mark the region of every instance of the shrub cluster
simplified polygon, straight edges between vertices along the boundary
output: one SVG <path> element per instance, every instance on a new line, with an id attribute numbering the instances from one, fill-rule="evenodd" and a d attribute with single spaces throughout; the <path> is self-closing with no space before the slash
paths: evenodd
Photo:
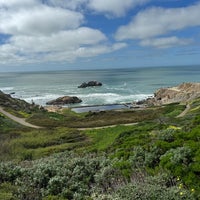
<path id="1" fill-rule="evenodd" d="M 110 159 L 104 155 L 88 154 L 80 156 L 71 152 L 66 152 L 62 153 L 56 154 L 45 159 L 41 159 L 36 161 L 26 161 L 19 164 L 21 165 L 16 165 L 13 163 L 1 163 L 0 170 L 0 184 L 8 182 L 18 188 L 13 193 L 13 198 L 24 200 L 24 199 L 29 200 L 67 199 L 72 200 L 99 200 L 114 199 L 118 200 L 141 199 L 162 199 L 166 200 L 175 199 L 175 200 L 182 199 L 186 199 L 190 200 L 195 199 L 192 193 L 187 191 L 184 186 L 180 188 L 180 181 L 175 181 L 169 176 L 165 174 L 160 174 L 156 176 L 152 177 L 142 172 L 140 168 L 134 168 L 132 171 L 132 175 L 131 179 L 127 179 L 122 175 L 122 171 L 118 167 L 122 161 L 118 159 Z M 126 162 L 130 164 L 133 163 L 133 159 Z M 141 149 L 138 149 L 138 156 Z"/>

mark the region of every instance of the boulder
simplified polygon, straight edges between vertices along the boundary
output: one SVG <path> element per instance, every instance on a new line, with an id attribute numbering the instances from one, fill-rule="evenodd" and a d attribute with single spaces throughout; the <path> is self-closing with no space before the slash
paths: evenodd
<path id="1" fill-rule="evenodd" d="M 62 96 L 64 97 L 60 97 L 54 100 L 49 101 L 45 104 L 50 105 L 61 105 L 70 104 L 81 103 L 82 101 L 82 100 L 75 96 L 69 97 L 71 96 Z"/>
<path id="2" fill-rule="evenodd" d="M 94 81 L 90 81 L 87 83 L 85 82 L 83 83 L 79 86 L 77 87 L 80 88 L 92 87 L 97 86 L 102 86 L 102 83 L 100 82 Z"/>

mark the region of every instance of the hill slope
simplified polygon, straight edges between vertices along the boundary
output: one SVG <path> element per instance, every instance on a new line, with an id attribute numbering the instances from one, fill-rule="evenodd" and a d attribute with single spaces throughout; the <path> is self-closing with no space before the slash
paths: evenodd
<path id="1" fill-rule="evenodd" d="M 12 122 L 8 119 L 0 115 L 0 139 L 1 144 L 0 157 L 2 161 L 0 164 L 0 196 L 4 199 L 39 199 L 44 200 L 61 199 L 69 199 L 80 200 L 90 199 L 94 200 L 101 199 L 131 200 L 138 199 L 164 199 L 168 200 L 173 199 L 177 200 L 181 199 L 194 200 L 200 198 L 200 98 L 193 98 L 187 102 L 190 106 L 186 113 L 182 117 L 178 118 L 176 117 L 185 110 L 185 106 L 177 103 L 161 106 L 154 106 L 144 110 L 129 110 L 121 112 L 113 112 L 113 111 L 80 115 L 66 111 L 62 113 L 51 113 L 36 111 L 31 111 L 32 118 L 38 116 L 40 121 L 44 118 L 50 122 L 59 122 L 54 126 L 50 125 L 44 129 L 38 130 L 22 127 Z M 95 130 L 85 130 L 81 131 L 74 128 L 69 128 L 66 126 L 79 127 L 83 125 L 105 124 L 104 118 L 109 122 L 110 121 L 119 123 L 124 120 L 130 121 L 132 120 L 141 122 L 132 126 L 118 126 Z"/>

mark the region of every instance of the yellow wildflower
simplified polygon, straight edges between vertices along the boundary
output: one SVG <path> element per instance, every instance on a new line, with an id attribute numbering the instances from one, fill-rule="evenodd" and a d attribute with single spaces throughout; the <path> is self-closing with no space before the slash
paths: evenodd
<path id="1" fill-rule="evenodd" d="M 191 190 L 191 192 L 194 192 L 195 191 L 193 187 Z"/>
<path id="2" fill-rule="evenodd" d="M 180 130 L 182 128 L 172 125 L 171 126 L 170 124 L 169 129 Z"/>

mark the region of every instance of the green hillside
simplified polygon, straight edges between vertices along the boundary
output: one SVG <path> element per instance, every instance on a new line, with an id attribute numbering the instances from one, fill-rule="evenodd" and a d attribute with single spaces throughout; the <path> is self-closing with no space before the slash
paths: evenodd
<path id="1" fill-rule="evenodd" d="M 77 114 L 69 110 L 64 110 L 58 113 L 51 113 L 28 104 L 24 107 L 21 103 L 14 101 L 15 106 L 1 105 L 5 109 L 16 116 L 26 118 L 27 122 L 44 127 L 39 129 L 25 127 L 0 114 L 0 192 L 0 199 L 5 200 L 17 199 L 30 200 L 47 200 L 68 199 L 81 200 L 114 199 L 118 200 L 151 199 L 175 200 L 184 199 L 200 199 L 200 99 L 196 99 L 189 103 L 189 111 L 181 117 L 176 117 L 185 110 L 186 106 L 175 103 L 163 106 L 155 106 L 144 109 L 116 111 L 108 111 L 93 113 Z M 137 123 L 138 124 L 126 126 L 122 124 Z M 113 127 L 102 128 L 109 125 L 117 125 Z M 96 129 L 87 129 L 93 127 L 103 127 Z"/>

